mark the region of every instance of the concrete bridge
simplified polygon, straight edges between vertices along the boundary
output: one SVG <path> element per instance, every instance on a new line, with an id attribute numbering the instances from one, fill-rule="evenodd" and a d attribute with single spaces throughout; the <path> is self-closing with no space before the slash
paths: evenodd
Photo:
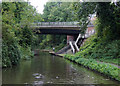
<path id="1" fill-rule="evenodd" d="M 87 27 L 87 29 L 85 35 L 81 35 L 80 33 L 81 29 L 80 30 L 79 22 L 40 22 L 36 23 L 33 23 L 31 26 L 32 29 L 33 27 L 33 31 L 37 34 L 52 34 L 67 35 L 67 43 L 71 48 L 74 54 L 76 51 L 80 51 L 79 50 L 78 46 L 80 46 L 84 43 L 85 39 L 89 37 L 90 36 L 95 33 L 94 27 L 93 24 L 90 23 Z M 64 51 L 64 50 L 65 49 L 61 50 Z"/>
<path id="2" fill-rule="evenodd" d="M 62 35 L 78 35 L 80 32 L 80 30 L 81 32 L 80 27 L 78 23 L 80 22 L 40 22 L 36 23 L 33 23 L 31 27 L 34 28 L 34 32 L 36 32 L 36 34 L 56 34 L 59 35 L 57 34 Z"/>

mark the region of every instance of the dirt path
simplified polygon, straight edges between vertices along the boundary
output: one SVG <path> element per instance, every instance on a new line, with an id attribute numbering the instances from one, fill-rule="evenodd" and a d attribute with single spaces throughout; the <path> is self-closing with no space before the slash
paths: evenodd
<path id="1" fill-rule="evenodd" d="M 109 63 L 110 64 L 115 66 L 119 68 L 120 70 L 120 66 L 119 66 L 115 64 Z M 97 61 L 99 63 L 106 63 L 107 65 L 107 62 L 103 62 Z"/>

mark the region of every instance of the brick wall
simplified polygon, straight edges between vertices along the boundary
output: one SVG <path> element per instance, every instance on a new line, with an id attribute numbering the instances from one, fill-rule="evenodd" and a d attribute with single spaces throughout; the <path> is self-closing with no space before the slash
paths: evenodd
<path id="1" fill-rule="evenodd" d="M 69 41 L 74 41 L 74 36 L 68 35 L 67 36 L 67 43 L 68 45 Z"/>

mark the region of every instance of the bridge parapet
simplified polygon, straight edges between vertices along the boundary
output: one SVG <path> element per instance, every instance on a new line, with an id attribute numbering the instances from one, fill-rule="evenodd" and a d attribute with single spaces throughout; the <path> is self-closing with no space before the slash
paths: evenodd
<path id="1" fill-rule="evenodd" d="M 79 28 L 79 22 L 40 22 L 36 23 L 32 23 L 32 26 L 78 26 Z"/>

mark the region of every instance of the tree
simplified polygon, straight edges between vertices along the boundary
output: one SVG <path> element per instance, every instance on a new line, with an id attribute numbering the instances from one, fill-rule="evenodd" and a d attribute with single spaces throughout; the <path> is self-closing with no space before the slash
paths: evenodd
<path id="1" fill-rule="evenodd" d="M 92 2 L 75 2 L 74 4 L 73 2 L 74 11 L 75 9 L 76 19 L 79 23 L 80 27 L 82 31 L 81 30 L 81 34 L 84 34 L 86 30 L 87 26 L 90 22 L 91 15 L 94 14 L 95 14 L 96 10 L 96 3 Z"/>
<path id="2" fill-rule="evenodd" d="M 74 21 L 75 11 L 74 13 L 73 4 L 70 2 L 49 2 L 44 6 L 44 10 L 43 17 L 46 22 L 48 21 L 53 22 L 58 22 L 59 20 L 59 22 Z"/>
<path id="3" fill-rule="evenodd" d="M 120 31 L 119 26 L 120 28 L 120 22 L 119 24 L 120 20 L 120 16 L 119 11 L 120 13 L 120 8 L 114 5 L 115 4 L 107 3 L 97 3 L 98 8 L 97 9 L 97 15 L 99 23 L 98 22 L 98 27 L 97 32 L 98 30 L 98 35 L 99 37 L 104 39 L 107 40 L 112 40 L 119 39 L 120 35 Z"/>
<path id="4" fill-rule="evenodd" d="M 43 20 L 36 11 L 36 9 L 34 8 L 26 2 L 3 2 L 2 5 L 2 38 L 3 42 L 2 47 L 2 61 L 3 67 L 7 67 L 18 64 L 20 59 L 20 58 L 25 59 L 27 59 L 34 55 L 33 54 L 31 50 L 32 46 L 34 42 L 33 41 L 34 35 L 32 31 L 32 29 L 30 29 L 31 22 L 32 23 L 36 21 L 42 21 Z M 39 19 L 37 20 L 35 19 L 37 18 L 39 17 Z"/>

